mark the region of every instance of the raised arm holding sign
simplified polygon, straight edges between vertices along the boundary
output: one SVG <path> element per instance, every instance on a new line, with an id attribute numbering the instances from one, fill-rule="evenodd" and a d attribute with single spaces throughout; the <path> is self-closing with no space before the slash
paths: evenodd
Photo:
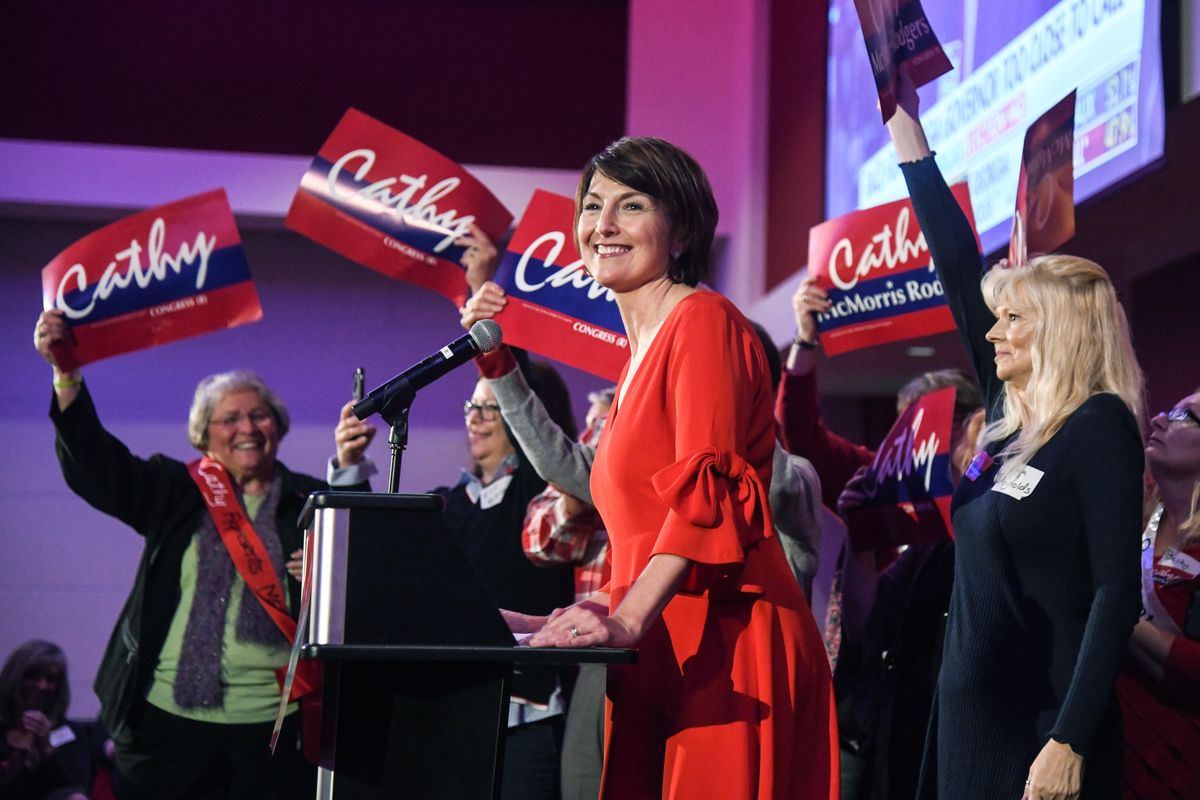
<path id="1" fill-rule="evenodd" d="M 898 102 L 897 89 L 901 72 L 913 87 L 919 87 L 950 71 L 952 67 L 929 23 L 919 0 L 855 0 L 855 5 L 862 28 L 866 47 L 879 96 L 879 103 L 884 123 L 891 118 Z"/>

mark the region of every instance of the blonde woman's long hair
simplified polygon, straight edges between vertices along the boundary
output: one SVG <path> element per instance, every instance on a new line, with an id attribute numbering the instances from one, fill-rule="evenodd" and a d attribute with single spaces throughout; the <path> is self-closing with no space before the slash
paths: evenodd
<path id="1" fill-rule="evenodd" d="M 1091 260 L 1063 254 L 1034 257 L 1024 266 L 1016 268 L 993 267 L 984 277 L 982 287 L 985 302 L 994 313 L 1000 306 L 1031 312 L 1035 319 L 1035 337 L 1031 348 L 1032 374 L 1023 392 L 1005 383 L 1002 416 L 986 426 L 983 442 L 1000 441 L 1017 432 L 1017 437 L 1001 452 L 1005 459 L 996 481 L 1013 479 L 1041 447 L 1055 435 L 1075 410 L 1092 395 L 1109 392 L 1118 396 L 1141 423 L 1143 404 L 1143 377 L 1132 348 L 1127 320 L 1106 272 Z"/>

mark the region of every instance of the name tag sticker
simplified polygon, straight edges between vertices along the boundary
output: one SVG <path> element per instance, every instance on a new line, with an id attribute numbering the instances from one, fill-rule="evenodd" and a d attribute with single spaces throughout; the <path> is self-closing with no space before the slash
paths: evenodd
<path id="1" fill-rule="evenodd" d="M 1026 465 L 1016 477 L 1009 481 L 997 480 L 992 487 L 992 491 L 997 491 L 1019 500 L 1026 498 L 1032 493 L 1044 475 L 1044 471 Z"/>
<path id="2" fill-rule="evenodd" d="M 49 733 L 48 739 L 51 746 L 57 748 L 62 746 L 70 742 L 75 741 L 76 737 L 71 728 L 67 725 L 63 725 Z"/>
<path id="3" fill-rule="evenodd" d="M 1168 548 L 1163 554 L 1158 563 L 1159 567 L 1164 567 L 1179 573 L 1187 579 L 1194 578 L 1200 574 L 1200 561 L 1187 553 Z"/>

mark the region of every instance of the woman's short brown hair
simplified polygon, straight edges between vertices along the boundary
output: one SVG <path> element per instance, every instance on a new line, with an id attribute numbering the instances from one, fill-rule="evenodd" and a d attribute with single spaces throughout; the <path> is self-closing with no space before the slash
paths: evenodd
<path id="1" fill-rule="evenodd" d="M 612 143 L 590 160 L 582 173 L 576 196 L 575 220 L 578 224 L 584 198 L 597 172 L 648 196 L 665 207 L 673 239 L 683 245 L 677 257 L 672 253 L 667 276 L 673 282 L 693 286 L 709 278 L 711 249 L 718 217 L 718 209 L 706 174 L 691 155 L 665 140 L 651 137 L 625 137 Z"/>

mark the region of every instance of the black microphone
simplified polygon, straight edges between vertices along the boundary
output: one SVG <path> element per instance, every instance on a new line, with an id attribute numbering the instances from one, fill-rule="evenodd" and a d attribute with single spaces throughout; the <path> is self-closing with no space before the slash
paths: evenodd
<path id="1" fill-rule="evenodd" d="M 408 405 L 419 390 L 480 353 L 492 351 L 500 345 L 502 338 L 501 328 L 494 320 L 486 319 L 476 322 L 467 333 L 372 391 L 363 399 L 353 406 L 353 412 L 358 419 L 362 420 L 396 403 Z"/>

